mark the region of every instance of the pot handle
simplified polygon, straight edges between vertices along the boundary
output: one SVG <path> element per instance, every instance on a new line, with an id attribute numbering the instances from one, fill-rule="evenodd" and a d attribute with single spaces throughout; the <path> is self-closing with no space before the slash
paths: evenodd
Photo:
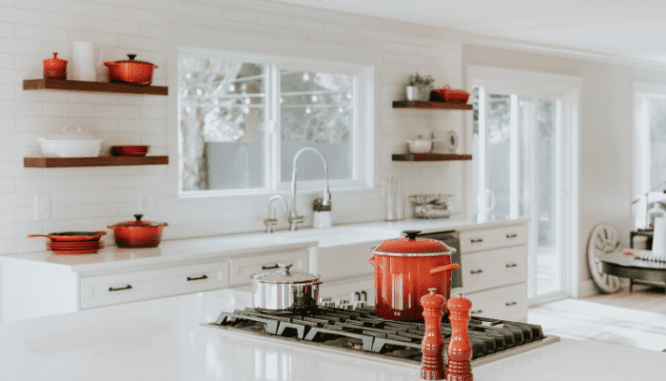
<path id="1" fill-rule="evenodd" d="M 368 262 L 374 267 L 375 265 L 374 256 L 370 258 L 369 257 Z"/>
<path id="2" fill-rule="evenodd" d="M 448 271 L 452 271 L 460 268 L 460 267 L 457 263 L 453 263 L 451 264 L 435 268 L 430 270 L 430 274 L 432 275 L 443 272 Z"/>
<path id="3" fill-rule="evenodd" d="M 318 282 L 314 282 L 313 285 L 319 285 L 323 283 L 324 282 L 319 281 Z"/>
<path id="4" fill-rule="evenodd" d="M 49 236 L 48 235 L 38 234 L 32 234 L 27 236 L 28 238 L 39 237 L 45 237 L 49 238 Z"/>

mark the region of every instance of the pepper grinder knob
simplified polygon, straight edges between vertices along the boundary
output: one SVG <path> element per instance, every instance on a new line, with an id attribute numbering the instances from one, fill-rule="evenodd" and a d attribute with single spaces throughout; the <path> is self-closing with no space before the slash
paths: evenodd
<path id="1" fill-rule="evenodd" d="M 444 342 L 441 330 L 441 322 L 445 301 L 443 296 L 435 294 L 437 288 L 429 288 L 430 293 L 421 297 L 420 302 L 423 309 L 423 313 L 425 324 L 425 330 L 423 339 L 421 344 L 422 356 L 422 364 L 420 372 L 421 378 L 427 380 L 444 380 L 446 376 L 446 372 L 443 355 L 444 351 Z"/>
<path id="2" fill-rule="evenodd" d="M 448 364 L 447 381 L 473 381 L 473 376 L 471 366 L 472 349 L 468 334 L 468 327 L 472 305 L 471 301 L 465 298 L 459 293 L 457 296 L 448 300 L 447 305 L 452 330 L 448 348 Z"/>

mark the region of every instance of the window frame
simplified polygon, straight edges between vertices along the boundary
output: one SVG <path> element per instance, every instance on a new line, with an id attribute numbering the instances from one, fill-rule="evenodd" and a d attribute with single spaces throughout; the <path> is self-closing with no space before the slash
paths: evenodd
<path id="1" fill-rule="evenodd" d="M 643 130 L 644 124 L 642 120 L 642 110 L 637 107 L 639 97 L 660 98 L 666 99 L 666 84 L 641 82 L 632 82 L 631 86 L 632 92 L 631 110 L 632 110 L 631 149 L 632 165 L 632 179 L 631 183 L 632 205 L 631 211 L 634 228 L 647 228 L 647 203 L 666 199 L 662 193 L 651 191 L 650 167 L 651 159 L 651 152 L 649 132 L 649 126 L 647 131 Z M 635 188 L 640 183 L 640 189 Z M 637 158 L 640 152 L 641 158 Z M 647 163 L 644 159 L 647 158 Z"/>
<path id="2" fill-rule="evenodd" d="M 270 80 L 279 82 L 279 70 L 287 65 L 289 70 L 305 70 L 354 75 L 357 79 L 356 84 L 355 110 L 353 132 L 353 162 L 352 179 L 329 181 L 332 191 L 370 189 L 374 187 L 374 176 L 377 159 L 375 149 L 377 138 L 374 132 L 374 115 L 378 112 L 374 101 L 379 87 L 375 69 L 381 61 L 381 55 L 375 51 L 333 47 L 329 48 L 307 43 L 299 44 L 249 39 L 234 33 L 213 33 L 169 27 L 167 31 L 167 63 L 168 85 L 175 89 L 169 96 L 169 114 L 167 120 L 168 153 L 172 155 L 172 162 L 169 166 L 169 188 L 176 191 L 169 196 L 175 198 L 230 197 L 250 195 L 285 194 L 290 191 L 290 182 L 280 182 L 279 144 L 279 123 L 273 122 L 272 136 L 264 134 L 265 143 L 271 146 L 266 152 L 265 180 L 263 188 L 187 191 L 182 190 L 179 165 L 181 144 L 179 140 L 177 107 L 178 103 L 178 58 L 181 51 L 204 57 L 218 57 L 268 65 L 275 72 L 267 74 Z M 280 89 L 277 83 L 267 84 L 273 93 L 268 95 L 277 101 L 273 104 L 267 101 L 266 116 L 269 120 L 279 121 L 279 105 L 274 93 Z M 299 190 L 306 193 L 323 188 L 324 180 L 299 181 Z"/>

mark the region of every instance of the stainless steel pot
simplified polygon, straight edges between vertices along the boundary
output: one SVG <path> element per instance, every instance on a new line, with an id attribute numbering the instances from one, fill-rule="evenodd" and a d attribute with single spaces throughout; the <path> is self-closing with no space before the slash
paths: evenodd
<path id="1" fill-rule="evenodd" d="M 253 303 L 255 308 L 260 311 L 275 312 L 282 312 L 302 310 L 307 310 L 317 307 L 320 280 L 320 275 L 301 272 L 291 272 L 292 263 L 278 264 L 280 270 L 270 272 L 258 273 L 251 276 L 253 283 Z"/>

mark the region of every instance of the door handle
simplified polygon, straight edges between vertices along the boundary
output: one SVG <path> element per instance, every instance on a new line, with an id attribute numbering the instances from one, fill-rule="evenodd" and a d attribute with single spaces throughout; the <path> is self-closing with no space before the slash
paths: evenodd
<path id="1" fill-rule="evenodd" d="M 483 310 L 479 309 L 479 310 L 470 311 L 470 314 L 479 314 L 483 313 Z"/>
<path id="2" fill-rule="evenodd" d="M 199 277 L 187 277 L 187 281 L 191 281 L 202 280 L 209 278 L 205 274 Z"/>
<path id="3" fill-rule="evenodd" d="M 118 288 L 109 287 L 109 292 L 120 291 L 124 290 L 128 290 L 132 289 L 132 287 L 129 283 L 127 286 Z"/>
<path id="4" fill-rule="evenodd" d="M 508 263 L 510 264 L 506 264 L 506 268 L 511 268 L 519 266 L 515 263 Z"/>
<path id="5" fill-rule="evenodd" d="M 471 239 L 470 242 L 473 243 L 478 243 L 483 242 L 483 239 L 479 239 L 481 238 L 477 239 Z"/>
<path id="6" fill-rule="evenodd" d="M 262 265 L 262 270 L 266 270 L 277 269 L 279 268 L 279 265 L 277 264 L 273 265 Z"/>
<path id="7" fill-rule="evenodd" d="M 471 270 L 470 273 L 473 274 L 479 274 L 483 272 L 483 270 L 481 269 L 477 269 L 479 270 Z"/>
<path id="8" fill-rule="evenodd" d="M 517 302 L 513 301 L 515 302 L 508 302 L 507 301 L 506 306 L 512 306 L 517 304 Z"/>
<path id="9" fill-rule="evenodd" d="M 507 234 L 506 237 L 508 239 L 512 238 L 516 238 L 518 235 L 514 233 L 515 234 Z"/>

